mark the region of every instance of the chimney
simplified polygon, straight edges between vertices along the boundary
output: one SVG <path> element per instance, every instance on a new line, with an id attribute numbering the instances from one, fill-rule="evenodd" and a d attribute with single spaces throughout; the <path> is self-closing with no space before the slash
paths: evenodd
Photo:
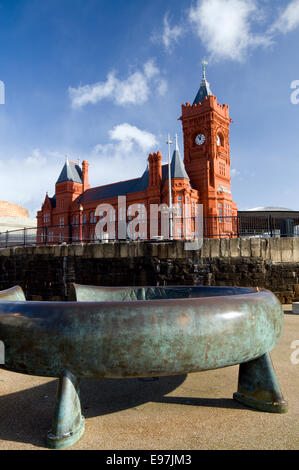
<path id="1" fill-rule="evenodd" d="M 82 163 L 82 172 L 83 188 L 83 192 L 90 188 L 90 186 L 88 180 L 88 172 L 89 162 L 85 160 Z"/>
<path id="2" fill-rule="evenodd" d="M 161 184 L 162 178 L 162 169 L 161 165 L 162 159 L 162 155 L 160 151 L 156 153 L 150 154 L 148 159 L 149 165 L 149 185 L 152 186 L 158 186 Z"/>

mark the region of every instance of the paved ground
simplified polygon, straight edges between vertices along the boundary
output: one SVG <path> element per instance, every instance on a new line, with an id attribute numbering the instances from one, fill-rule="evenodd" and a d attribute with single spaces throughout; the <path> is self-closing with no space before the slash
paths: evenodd
<path id="1" fill-rule="evenodd" d="M 284 396 L 289 401 L 290 411 L 286 414 L 280 415 L 260 412 L 244 407 L 233 400 L 232 396 L 237 387 L 238 367 L 234 367 L 168 378 L 161 378 L 157 381 L 142 382 L 134 379 L 127 380 L 83 381 L 81 391 L 81 399 L 86 422 L 86 431 L 81 440 L 71 449 L 141 449 L 145 450 L 236 449 L 299 449 L 299 365 L 292 364 L 290 357 L 292 353 L 291 344 L 294 340 L 299 340 L 299 316 L 286 313 L 284 335 L 279 344 L 271 354 Z M 50 427 L 55 397 L 56 380 L 21 375 L 0 370 L 0 450 L 9 449 L 44 449 L 44 437 Z"/>

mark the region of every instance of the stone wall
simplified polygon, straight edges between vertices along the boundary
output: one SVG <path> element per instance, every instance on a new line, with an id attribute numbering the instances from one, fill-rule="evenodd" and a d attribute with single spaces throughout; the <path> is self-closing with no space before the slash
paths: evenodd
<path id="1" fill-rule="evenodd" d="M 29 214 L 28 209 L 22 207 L 22 206 L 5 201 L 0 201 L 0 217 L 17 217 L 28 218 Z"/>
<path id="2" fill-rule="evenodd" d="M 70 282 L 86 284 L 111 286 L 122 285 L 180 285 L 259 286 L 273 291 L 284 304 L 299 300 L 299 238 L 276 239 L 241 239 L 205 240 L 202 249 L 197 251 L 184 251 L 184 242 L 179 241 L 169 242 L 119 242 L 106 244 L 70 245 L 9 248 L 0 250 L 0 289 L 5 289 L 17 284 L 22 286 L 28 300 L 67 300 Z"/>

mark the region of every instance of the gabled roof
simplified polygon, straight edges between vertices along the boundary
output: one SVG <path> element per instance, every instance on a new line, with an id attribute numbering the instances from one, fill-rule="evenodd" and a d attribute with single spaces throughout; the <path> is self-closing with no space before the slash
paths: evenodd
<path id="1" fill-rule="evenodd" d="M 62 183 L 60 182 L 70 181 L 83 184 L 82 175 L 82 171 L 80 167 L 77 163 L 70 161 L 67 159 L 65 164 L 56 183 Z"/>
<path id="2" fill-rule="evenodd" d="M 149 184 L 149 172 L 148 168 L 147 168 L 141 178 L 138 178 L 126 181 L 110 184 L 89 189 L 84 192 L 79 198 L 77 202 L 81 204 L 104 199 L 107 199 L 119 196 L 123 196 L 128 194 L 142 191 L 146 190 Z"/>
<path id="3" fill-rule="evenodd" d="M 149 168 L 147 167 L 143 174 L 140 178 L 110 184 L 88 189 L 75 201 L 79 204 L 83 204 L 95 201 L 99 201 L 119 196 L 124 196 L 133 193 L 144 191 L 149 187 Z M 189 179 L 188 174 L 187 175 L 176 141 L 176 148 L 173 153 L 171 164 L 171 178 L 180 178 Z M 164 164 L 162 167 L 162 185 L 168 178 L 168 164 Z"/>

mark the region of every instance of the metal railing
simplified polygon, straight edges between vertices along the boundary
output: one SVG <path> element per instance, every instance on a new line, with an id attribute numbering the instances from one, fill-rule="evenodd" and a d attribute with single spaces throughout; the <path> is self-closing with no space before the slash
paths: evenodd
<path id="1" fill-rule="evenodd" d="M 299 237 L 299 218 L 295 219 L 288 219 L 260 216 L 223 216 L 221 217 L 203 217 L 203 234 L 204 238 L 262 238 L 285 237 Z M 36 228 L 27 228 L 9 231 L 0 233 L 0 248 L 19 246 L 54 245 L 60 244 L 83 243 L 94 243 L 100 241 L 96 239 L 95 232 L 95 228 L 96 224 L 83 223 L 75 225 L 73 224 L 54 226 L 46 225 Z M 186 238 L 184 232 L 184 224 L 194 225 L 194 218 L 180 218 L 180 222 L 175 222 L 174 239 Z M 161 237 L 150 238 L 149 228 L 146 233 L 142 233 L 136 239 L 158 241 L 168 240 L 168 237 Z M 117 232 L 112 236 L 108 235 L 101 240 L 103 242 L 118 240 Z M 127 240 L 134 238 L 129 236 L 128 234 Z M 115 225 L 117 229 L 117 221 Z"/>

